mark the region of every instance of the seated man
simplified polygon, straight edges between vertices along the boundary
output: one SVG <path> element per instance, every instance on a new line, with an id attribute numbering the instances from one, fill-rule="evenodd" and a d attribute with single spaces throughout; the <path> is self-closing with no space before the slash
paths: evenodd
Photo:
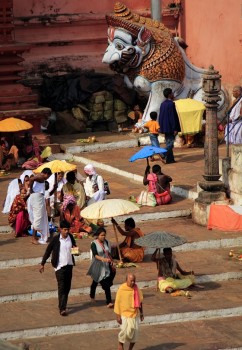
<path id="1" fill-rule="evenodd" d="M 143 232 L 138 228 L 135 227 L 135 222 L 133 218 L 129 218 L 125 220 L 125 230 L 122 229 L 112 217 L 112 223 L 116 226 L 118 230 L 121 235 L 125 236 L 125 240 L 119 245 L 121 254 L 121 257 L 124 262 L 140 262 L 143 260 L 144 256 L 144 248 L 139 246 L 140 245 L 135 244 L 134 240 L 143 236 L 144 236 Z M 114 256 L 117 257 L 117 251 Z"/>
<path id="2" fill-rule="evenodd" d="M 0 146 L 0 168 L 1 168 L 7 171 L 11 170 L 13 168 L 17 167 L 18 159 L 18 148 L 14 145 L 11 146 L 10 150 L 7 149 L 4 140 L 2 140 Z"/>
<path id="3" fill-rule="evenodd" d="M 158 285 L 161 292 L 172 293 L 173 291 L 187 288 L 195 283 L 194 273 L 193 271 L 187 272 L 181 269 L 177 261 L 173 258 L 172 253 L 172 248 L 163 248 L 163 256 L 157 256 L 158 250 L 157 248 L 152 256 L 152 260 L 157 263 L 158 275 Z M 175 273 L 178 269 L 179 273 Z"/>

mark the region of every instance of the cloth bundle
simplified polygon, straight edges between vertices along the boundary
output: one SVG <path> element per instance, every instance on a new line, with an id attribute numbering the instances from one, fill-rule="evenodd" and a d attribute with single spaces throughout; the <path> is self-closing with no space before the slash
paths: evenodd
<path id="1" fill-rule="evenodd" d="M 152 207 L 156 206 L 156 199 L 154 193 L 150 192 L 146 191 L 148 190 L 143 190 L 137 198 L 136 200 L 139 205 L 151 206 Z"/>

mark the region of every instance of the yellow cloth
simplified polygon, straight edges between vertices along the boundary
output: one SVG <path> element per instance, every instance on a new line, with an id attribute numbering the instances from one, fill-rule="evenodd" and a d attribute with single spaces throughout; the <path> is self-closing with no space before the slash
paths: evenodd
<path id="1" fill-rule="evenodd" d="M 46 146 L 48 147 L 45 147 L 41 154 L 41 158 L 43 159 L 47 158 L 52 154 L 52 150 L 50 146 Z"/>
<path id="2" fill-rule="evenodd" d="M 151 120 L 149 121 L 144 125 L 143 126 L 143 127 L 148 129 L 150 133 L 154 134 L 158 134 L 159 133 L 158 131 L 160 128 L 159 123 L 157 121 Z"/>
<path id="3" fill-rule="evenodd" d="M 195 134 L 201 131 L 202 129 L 202 118 L 205 108 L 204 104 L 198 101 L 190 99 L 181 99 L 183 100 L 179 100 L 175 101 L 176 108 L 178 115 L 181 128 L 181 133 L 184 134 Z"/>
<path id="4" fill-rule="evenodd" d="M 138 308 L 134 308 L 134 289 L 130 287 L 128 287 L 126 282 L 122 284 L 118 290 L 116 297 L 114 308 L 114 312 L 119 315 L 129 318 L 134 318 L 137 316 Z M 139 288 L 138 287 L 139 298 L 141 303 L 143 299 L 143 295 Z"/>
<path id="5" fill-rule="evenodd" d="M 17 147 L 14 145 L 12 145 L 10 149 L 8 154 L 13 154 L 15 162 L 17 163 L 18 161 L 18 151 L 19 151 Z"/>
<path id="6" fill-rule="evenodd" d="M 175 279 L 171 277 L 166 278 L 165 280 L 161 279 L 158 284 L 159 288 L 162 293 L 166 292 L 167 288 L 171 288 L 174 290 L 176 290 L 185 289 L 194 284 L 195 284 L 195 279 L 194 275 L 190 275 L 186 276 L 179 274 L 179 278 Z"/>

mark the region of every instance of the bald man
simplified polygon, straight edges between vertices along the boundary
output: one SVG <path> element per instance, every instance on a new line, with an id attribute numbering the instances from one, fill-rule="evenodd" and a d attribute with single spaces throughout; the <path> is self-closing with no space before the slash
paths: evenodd
<path id="1" fill-rule="evenodd" d="M 122 284 L 119 288 L 117 292 L 114 308 L 114 312 L 116 313 L 117 317 L 117 322 L 121 327 L 118 337 L 118 350 L 124 350 L 124 342 L 129 342 L 129 350 L 132 350 L 138 338 L 138 321 L 139 317 L 141 322 L 144 320 L 143 310 L 142 306 L 143 294 L 139 289 L 136 283 L 136 278 L 134 274 L 129 273 L 126 278 L 126 282 Z"/>

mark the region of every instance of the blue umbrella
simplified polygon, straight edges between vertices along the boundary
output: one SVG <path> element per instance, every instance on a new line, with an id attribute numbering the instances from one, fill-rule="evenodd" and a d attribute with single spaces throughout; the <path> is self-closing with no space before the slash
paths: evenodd
<path id="1" fill-rule="evenodd" d="M 131 162 L 133 162 L 139 159 L 147 159 L 147 164 L 148 162 L 148 158 L 151 157 L 156 154 L 162 154 L 168 151 L 164 148 L 160 148 L 151 146 L 146 146 L 132 156 L 129 160 Z"/>

